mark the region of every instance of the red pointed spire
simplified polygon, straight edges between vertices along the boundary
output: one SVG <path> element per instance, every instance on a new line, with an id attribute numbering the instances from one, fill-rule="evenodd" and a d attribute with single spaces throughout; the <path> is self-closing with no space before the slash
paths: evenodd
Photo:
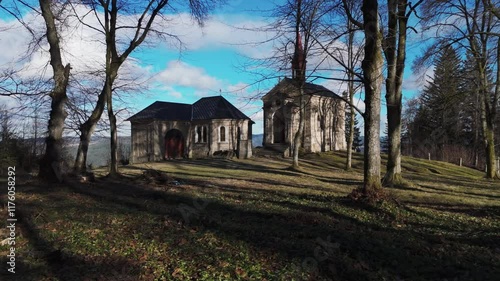
<path id="1" fill-rule="evenodd" d="M 305 69 L 305 62 L 306 64 L 304 50 L 300 34 L 298 31 L 296 34 L 296 38 L 294 55 L 292 61 L 292 78 L 301 78 Z"/>

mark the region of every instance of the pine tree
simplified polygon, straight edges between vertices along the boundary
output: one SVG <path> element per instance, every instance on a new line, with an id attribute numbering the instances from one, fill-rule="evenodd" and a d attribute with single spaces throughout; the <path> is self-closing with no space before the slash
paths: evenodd
<path id="1" fill-rule="evenodd" d="M 362 142 L 360 130 L 359 123 L 359 122 L 355 115 L 354 124 L 355 124 L 354 129 L 354 137 L 353 148 L 355 151 L 359 151 L 359 149 L 363 146 L 363 142 Z"/>
<path id="2" fill-rule="evenodd" d="M 434 77 L 425 88 L 421 96 L 421 107 L 417 116 L 419 127 L 414 133 L 419 133 L 420 144 L 428 145 L 433 143 L 434 147 L 433 154 L 437 154 L 438 158 L 443 159 L 446 145 L 460 145 L 465 119 L 463 105 L 466 95 L 461 88 L 463 77 L 463 73 L 462 64 L 459 56 L 453 47 L 449 46 L 443 49 L 436 59 L 435 66 Z"/>
<path id="3" fill-rule="evenodd" d="M 354 151 L 358 151 L 359 148 L 363 146 L 362 139 L 361 141 L 361 136 L 359 122 L 357 118 L 357 114 L 355 112 L 354 117 L 354 136 L 353 147 L 352 147 Z M 348 140 L 350 132 L 350 126 L 349 126 L 351 118 L 351 113 L 349 109 L 346 110 L 345 119 L 345 134 L 346 140 Z"/>
<path id="4" fill-rule="evenodd" d="M 387 153 L 389 149 L 389 145 L 388 128 L 388 124 L 386 123 L 384 131 L 381 138 L 381 152 L 386 153 Z"/>
<path id="5" fill-rule="evenodd" d="M 480 104 L 480 100 L 477 70 L 476 69 L 476 63 L 472 55 L 468 54 L 464 63 L 463 76 L 461 87 L 461 91 L 463 91 L 465 95 L 463 103 L 463 115 L 461 119 L 462 121 L 462 133 L 461 138 L 464 145 L 468 147 L 472 155 L 470 155 L 471 161 L 470 166 L 478 167 L 479 155 L 483 152 L 482 148 L 481 137 Z"/>

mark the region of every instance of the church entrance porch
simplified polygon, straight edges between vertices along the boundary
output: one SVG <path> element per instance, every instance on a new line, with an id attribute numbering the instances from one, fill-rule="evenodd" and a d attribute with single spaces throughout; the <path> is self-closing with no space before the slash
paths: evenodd
<path id="1" fill-rule="evenodd" d="M 279 110 L 274 113 L 272 121 L 273 121 L 273 143 L 284 143 L 286 142 L 285 133 L 285 122 L 283 114 L 281 110 Z"/>
<path id="2" fill-rule="evenodd" d="M 166 133 L 165 138 L 165 159 L 172 159 L 181 158 L 184 156 L 185 140 L 183 135 L 181 131 L 176 129 L 171 129 Z"/>

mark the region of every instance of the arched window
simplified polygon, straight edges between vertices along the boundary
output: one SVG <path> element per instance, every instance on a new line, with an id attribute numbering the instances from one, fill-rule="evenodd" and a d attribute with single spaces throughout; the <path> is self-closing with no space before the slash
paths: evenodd
<path id="1" fill-rule="evenodd" d="M 206 143 L 208 134 L 207 131 L 207 126 L 196 126 L 195 133 L 195 143 Z"/>
<path id="2" fill-rule="evenodd" d="M 202 142 L 205 143 L 207 142 L 207 134 L 208 136 L 207 131 L 207 127 L 205 126 L 202 127 L 202 131 L 203 137 Z"/>
<path id="3" fill-rule="evenodd" d="M 221 125 L 220 130 L 219 136 L 220 142 L 225 142 L 226 140 L 226 130 L 224 126 L 222 126 Z"/>
<path id="4" fill-rule="evenodd" d="M 200 126 L 196 126 L 195 142 L 198 143 L 202 142 L 202 127 Z"/>

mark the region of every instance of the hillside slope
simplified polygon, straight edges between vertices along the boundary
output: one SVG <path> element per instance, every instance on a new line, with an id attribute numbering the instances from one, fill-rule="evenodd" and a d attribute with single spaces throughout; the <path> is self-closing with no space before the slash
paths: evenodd
<path id="1" fill-rule="evenodd" d="M 17 187 L 16 203 L 20 206 L 18 213 L 22 218 L 17 226 L 22 234 L 16 238 L 16 256 L 22 257 L 22 267 L 28 270 L 17 273 L 24 280 L 338 280 L 497 280 L 500 272 L 500 182 L 484 180 L 481 172 L 444 163 L 407 158 L 403 159 L 404 176 L 412 182 L 410 186 L 388 189 L 397 199 L 370 205 L 352 201 L 345 196 L 362 184 L 361 155 L 355 154 L 354 171 L 347 172 L 342 169 L 345 158 L 342 153 L 307 154 L 301 161 L 301 171 L 290 170 L 291 160 L 278 157 L 258 157 L 244 160 L 210 159 L 165 161 L 120 167 L 122 178 L 100 177 L 107 171 L 97 170 L 97 181 L 85 183 L 73 182 L 48 187 L 34 183 Z M 9 245 L 0 246 L 0 262 L 5 264 Z M 0 219 L 6 220 L 6 212 L 1 212 Z"/>

